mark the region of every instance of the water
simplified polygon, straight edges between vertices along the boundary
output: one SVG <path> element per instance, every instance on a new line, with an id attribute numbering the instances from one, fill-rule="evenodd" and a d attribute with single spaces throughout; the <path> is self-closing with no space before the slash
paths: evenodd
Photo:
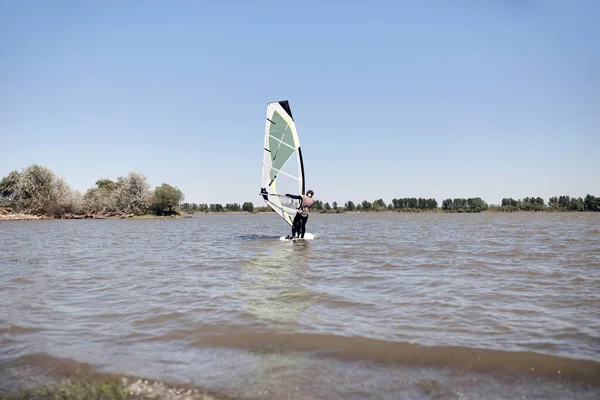
<path id="1" fill-rule="evenodd" d="M 92 364 L 99 371 L 128 374 L 175 382 L 188 382 L 234 396 L 276 399 L 519 398 L 600 398 L 600 214 L 586 213 L 382 214 L 311 215 L 306 229 L 317 236 L 314 241 L 280 242 L 277 237 L 289 233 L 274 214 L 198 215 L 191 219 L 151 220 L 0 221 L 0 362 L 26 361 L 32 368 L 38 365 L 66 366 L 70 360 Z M 0 374 L 0 389 L 25 378 Z"/>

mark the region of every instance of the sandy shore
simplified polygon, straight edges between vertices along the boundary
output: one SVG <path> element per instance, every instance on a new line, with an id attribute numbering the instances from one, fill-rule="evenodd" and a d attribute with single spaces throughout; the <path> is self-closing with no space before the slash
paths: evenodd
<path id="1" fill-rule="evenodd" d="M 26 214 L 16 213 L 14 214 L 0 214 L 0 220 L 30 220 L 49 219 L 46 217 L 42 217 L 34 215 Z"/>
<path id="2" fill-rule="evenodd" d="M 69 219 L 172 219 L 193 218 L 190 216 L 185 215 L 175 216 L 158 216 L 154 215 L 132 216 L 125 216 L 103 217 L 90 217 L 86 218 L 82 216 L 66 216 L 61 218 L 57 218 L 44 216 L 40 216 L 28 214 L 14 213 L 16 214 L 0 214 L 0 221 L 5 220 L 36 220 Z"/>
<path id="3" fill-rule="evenodd" d="M 121 382 L 124 388 L 130 393 L 166 400 L 225 400 L 226 398 L 219 395 L 204 392 L 200 389 L 196 388 L 176 387 L 170 386 L 163 382 L 159 381 L 151 381 L 139 379 L 131 382 L 126 378 L 122 378 Z"/>

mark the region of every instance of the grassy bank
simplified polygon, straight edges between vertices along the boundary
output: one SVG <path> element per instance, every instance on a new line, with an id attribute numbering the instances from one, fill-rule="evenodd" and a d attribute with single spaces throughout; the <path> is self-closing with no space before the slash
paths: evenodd
<path id="1" fill-rule="evenodd" d="M 24 388 L 16 392 L 0 393 L 0 398 L 8 400 L 85 400 L 89 399 L 100 400 L 147 400 L 152 399 L 157 400 L 232 400 L 230 398 L 203 390 L 189 385 L 174 385 L 156 381 L 113 376 L 101 378 L 83 378 L 65 379 L 59 382 Z"/>

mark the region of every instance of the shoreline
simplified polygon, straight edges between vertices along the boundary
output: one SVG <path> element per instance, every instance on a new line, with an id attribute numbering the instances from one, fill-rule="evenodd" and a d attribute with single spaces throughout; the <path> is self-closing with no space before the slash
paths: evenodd
<path id="1" fill-rule="evenodd" d="M 179 219 L 194 218 L 190 215 L 168 216 L 144 215 L 140 216 L 112 216 L 108 217 L 96 216 L 63 216 L 59 217 L 41 216 L 30 214 L 17 213 L 13 214 L 8 214 L 0 215 L 0 221 L 12 221 L 35 220 L 109 220 L 132 219 Z"/>
<path id="2" fill-rule="evenodd" d="M 68 358 L 57 358 L 44 353 L 33 353 L 0 363 L 0 397 L 12 400 L 24 400 L 60 397 L 66 400 L 73 400 L 89 398 L 101 398 L 107 400 L 131 399 L 144 400 L 206 400 L 273 399 L 274 394 L 268 386 L 258 386 L 253 388 L 235 389 L 226 385 L 214 388 L 190 381 L 174 381 L 169 379 L 144 377 L 121 372 L 102 372 L 92 364 Z M 406 367 L 415 373 L 404 374 L 411 380 L 405 382 L 400 391 L 408 393 L 418 391 L 425 398 L 431 398 L 431 394 L 450 395 L 459 399 L 465 382 L 476 380 L 484 383 L 476 385 L 470 393 L 479 398 L 488 392 L 487 386 L 510 382 L 509 388 L 492 391 L 501 398 L 522 398 L 514 394 L 538 394 L 539 388 L 557 386 L 563 395 L 572 394 L 576 397 L 557 397 L 562 398 L 593 398 L 600 388 L 594 378 L 593 361 L 584 361 L 593 368 L 580 367 L 577 374 L 568 366 L 577 361 L 562 357 L 559 364 L 552 362 L 556 357 L 536 353 L 524 352 L 518 355 L 517 363 L 498 371 L 496 366 L 506 353 L 496 351 L 502 358 L 491 358 L 481 354 L 481 349 L 470 349 L 471 355 L 463 362 L 449 362 L 444 366 L 433 367 L 427 363 L 428 356 L 439 350 L 434 346 L 424 354 L 424 359 L 415 359 L 400 363 L 400 375 Z M 343 350 L 338 355 L 341 359 L 356 360 L 352 355 L 348 359 Z M 434 368 L 438 373 L 430 376 L 424 369 Z M 449 369 L 459 379 L 449 377 L 443 372 Z M 521 388 L 520 392 L 514 393 L 510 386 Z M 290 393 L 291 398 L 295 398 L 298 387 Z M 373 394 L 377 395 L 377 388 L 373 388 Z M 547 366 L 544 360 L 551 361 Z"/>

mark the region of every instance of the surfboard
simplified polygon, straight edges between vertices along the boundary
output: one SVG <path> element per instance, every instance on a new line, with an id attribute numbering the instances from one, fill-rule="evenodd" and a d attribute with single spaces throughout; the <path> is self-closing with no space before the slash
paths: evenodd
<path id="1" fill-rule="evenodd" d="M 280 237 L 280 241 L 297 241 L 308 240 L 312 240 L 316 237 L 311 233 L 307 233 L 309 232 L 305 233 L 304 238 L 299 238 L 287 239 L 287 236 L 282 236 Z"/>
<path id="2" fill-rule="evenodd" d="M 267 102 L 267 112 L 264 136 L 264 143 L 262 169 L 262 178 L 260 194 L 267 205 L 272 209 L 291 227 L 298 208 L 300 204 L 300 200 L 287 197 L 286 194 L 305 195 L 305 175 L 303 158 L 298 134 L 289 101 Z M 312 234 L 305 233 L 305 241 L 308 235 L 314 238 Z M 288 240 L 282 235 L 283 240 Z M 269 222 L 275 223 L 275 220 Z"/>

